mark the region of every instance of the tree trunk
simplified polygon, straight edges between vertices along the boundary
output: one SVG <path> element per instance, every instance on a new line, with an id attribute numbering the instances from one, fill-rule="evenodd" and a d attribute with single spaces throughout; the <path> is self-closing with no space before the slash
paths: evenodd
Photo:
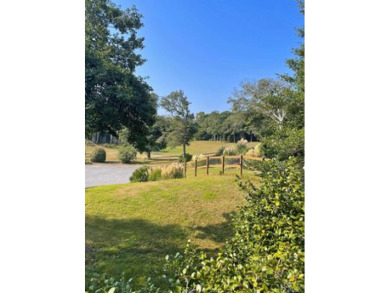
<path id="1" fill-rule="evenodd" d="M 183 144 L 183 158 L 185 158 L 186 152 L 186 144 Z"/>
<path id="2" fill-rule="evenodd" d="M 151 159 L 151 152 L 149 151 L 147 151 L 147 158 L 150 159 Z"/>

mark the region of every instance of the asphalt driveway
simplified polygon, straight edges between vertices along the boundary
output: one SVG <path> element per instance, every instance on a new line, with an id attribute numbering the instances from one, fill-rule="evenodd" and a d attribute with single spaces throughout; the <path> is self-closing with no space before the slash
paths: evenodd
<path id="1" fill-rule="evenodd" d="M 142 165 L 130 165 L 115 163 L 95 163 L 91 164 L 85 164 L 85 187 L 89 187 L 105 185 L 125 183 L 129 183 L 129 178 L 135 170 Z"/>

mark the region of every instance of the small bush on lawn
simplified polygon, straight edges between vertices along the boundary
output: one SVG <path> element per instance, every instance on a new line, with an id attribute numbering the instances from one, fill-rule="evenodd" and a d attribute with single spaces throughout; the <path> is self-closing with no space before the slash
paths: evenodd
<path id="1" fill-rule="evenodd" d="M 135 148 L 133 146 L 129 145 L 125 146 L 121 146 L 118 151 L 118 159 L 123 163 L 131 163 L 136 157 L 137 152 Z"/>
<path id="2" fill-rule="evenodd" d="M 183 178 L 184 176 L 184 168 L 182 164 L 177 163 L 173 163 L 173 164 L 167 166 L 163 168 L 162 169 L 161 176 L 162 174 L 162 179 L 170 179 Z"/>
<path id="3" fill-rule="evenodd" d="M 222 156 L 224 153 L 225 148 L 226 147 L 222 146 L 217 150 L 216 155 L 217 156 Z"/>
<path id="4" fill-rule="evenodd" d="M 134 171 L 134 172 L 130 178 L 130 182 L 147 182 L 148 180 L 150 168 L 150 167 L 145 165 Z"/>
<path id="5" fill-rule="evenodd" d="M 248 141 L 244 139 L 241 139 L 241 140 L 237 142 L 236 147 L 237 154 L 245 154 L 247 151 L 247 147 Z"/>
<path id="6" fill-rule="evenodd" d="M 162 177 L 162 169 L 158 167 L 154 167 L 153 169 L 149 171 L 149 175 L 148 180 L 151 181 L 157 181 L 161 179 Z"/>
<path id="7" fill-rule="evenodd" d="M 91 162 L 98 162 L 102 163 L 105 162 L 106 158 L 106 153 L 104 149 L 102 148 L 97 148 L 92 151 L 90 159 Z"/>
<path id="8" fill-rule="evenodd" d="M 223 152 L 223 155 L 230 156 L 237 155 L 237 150 L 235 146 L 228 146 L 230 147 L 226 147 Z"/>
<path id="9" fill-rule="evenodd" d="M 182 163 L 190 161 L 192 159 L 192 155 L 188 153 L 186 153 L 185 156 L 181 155 L 179 156 L 178 161 L 180 163 Z"/>

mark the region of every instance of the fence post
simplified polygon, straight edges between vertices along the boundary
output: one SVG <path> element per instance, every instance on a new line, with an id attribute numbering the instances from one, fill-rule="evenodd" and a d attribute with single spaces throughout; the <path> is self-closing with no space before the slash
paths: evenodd
<path id="1" fill-rule="evenodd" d="M 206 168 L 206 172 L 208 176 L 209 174 L 209 156 L 207 156 L 207 160 L 206 165 L 207 163 Z"/>
<path id="2" fill-rule="evenodd" d="M 197 175 L 197 159 L 195 159 L 195 178 Z"/>
<path id="3" fill-rule="evenodd" d="M 224 174 L 225 162 L 225 156 L 222 156 L 222 174 Z"/>
<path id="4" fill-rule="evenodd" d="M 243 155 L 241 155 L 240 158 L 240 174 L 242 177 L 243 169 Z"/>
<path id="5" fill-rule="evenodd" d="M 184 165 L 184 176 L 186 179 L 187 167 L 187 163 L 185 160 Z"/>

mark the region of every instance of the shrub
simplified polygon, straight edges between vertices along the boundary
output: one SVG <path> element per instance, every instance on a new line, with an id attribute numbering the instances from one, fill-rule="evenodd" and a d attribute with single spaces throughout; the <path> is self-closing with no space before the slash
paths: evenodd
<path id="1" fill-rule="evenodd" d="M 289 157 L 296 157 L 303 167 L 304 161 L 304 129 L 288 129 L 283 128 L 271 136 L 267 137 L 262 140 L 261 155 L 268 158 L 274 158 L 278 160 L 283 161 L 288 160 Z"/>
<path id="2" fill-rule="evenodd" d="M 130 178 L 129 179 L 130 182 L 144 182 L 148 181 L 150 167 L 145 165 L 134 171 L 134 172 Z"/>
<path id="3" fill-rule="evenodd" d="M 225 146 L 221 146 L 218 150 L 217 149 L 216 156 L 220 156 L 224 154 Z"/>
<path id="4" fill-rule="evenodd" d="M 161 179 L 162 177 L 162 169 L 158 167 L 154 167 L 150 172 L 149 170 L 149 175 L 148 180 L 151 181 L 157 181 Z"/>
<path id="5" fill-rule="evenodd" d="M 168 277 L 169 283 L 174 292 L 304 292 L 304 198 L 303 173 L 295 159 L 289 159 L 282 169 L 278 162 L 271 161 L 267 163 L 269 171 L 262 174 L 263 179 L 260 187 L 256 187 L 249 182 L 240 181 L 240 185 L 248 194 L 248 204 L 240 209 L 233 220 L 235 235 L 218 254 L 216 258 L 209 258 L 204 252 L 196 250 L 188 245 L 184 255 L 177 254 L 173 259 L 166 257 L 167 263 L 165 272 Z"/>
<path id="6" fill-rule="evenodd" d="M 125 146 L 121 146 L 118 151 L 118 159 L 123 163 L 131 163 L 136 157 L 137 152 L 135 148 L 133 146 L 129 145 Z"/>
<path id="7" fill-rule="evenodd" d="M 230 156 L 237 155 L 237 150 L 235 146 L 228 146 L 230 147 L 226 147 L 223 152 L 223 155 Z"/>
<path id="8" fill-rule="evenodd" d="M 178 161 L 180 163 L 182 163 L 190 161 L 192 159 L 192 155 L 188 153 L 186 153 L 184 157 L 183 154 L 179 156 Z"/>
<path id="9" fill-rule="evenodd" d="M 105 162 L 106 158 L 106 153 L 104 149 L 102 148 L 96 148 L 92 151 L 90 159 L 91 162 L 99 162 L 101 163 Z"/>
<path id="10" fill-rule="evenodd" d="M 167 166 L 163 168 L 162 169 L 161 175 L 163 179 L 170 179 L 183 178 L 184 176 L 184 168 L 182 164 L 177 163 L 173 163 L 173 164 Z"/>
<path id="11" fill-rule="evenodd" d="M 241 139 L 241 140 L 237 142 L 236 146 L 236 150 L 237 154 L 245 154 L 247 151 L 247 147 L 248 141 L 244 139 Z"/>

